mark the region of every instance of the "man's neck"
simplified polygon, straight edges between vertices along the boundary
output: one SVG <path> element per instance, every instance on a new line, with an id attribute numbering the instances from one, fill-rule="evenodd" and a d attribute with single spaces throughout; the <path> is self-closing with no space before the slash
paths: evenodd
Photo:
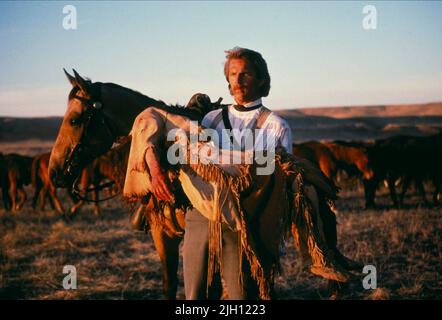
<path id="1" fill-rule="evenodd" d="M 252 107 L 259 104 L 262 104 L 262 100 L 260 97 L 254 100 L 240 103 L 237 101 L 235 102 L 239 105 L 241 105 L 245 107 Z"/>

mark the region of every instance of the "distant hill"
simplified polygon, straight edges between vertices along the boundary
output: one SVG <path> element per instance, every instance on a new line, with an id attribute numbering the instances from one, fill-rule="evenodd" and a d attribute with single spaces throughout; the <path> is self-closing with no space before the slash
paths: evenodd
<path id="1" fill-rule="evenodd" d="M 344 118 L 367 117 L 398 117 L 421 116 L 442 116 L 442 102 L 434 102 L 436 103 L 418 104 L 386 105 L 372 106 L 359 106 L 337 107 L 299 108 L 301 109 L 287 110 L 283 110 L 277 111 L 282 115 L 288 114 L 289 115 L 297 115 L 322 116 L 334 118 Z"/>
<path id="2" fill-rule="evenodd" d="M 276 110 L 277 113 L 287 120 L 292 129 L 293 139 L 298 142 L 310 140 L 368 140 L 379 139 L 397 135 L 409 135 L 418 136 L 435 134 L 442 129 L 442 101 L 436 103 L 375 106 L 332 107 L 314 108 L 304 108 L 289 110 Z"/>
<path id="3" fill-rule="evenodd" d="M 0 141 L 15 141 L 35 139 L 40 140 L 51 140 L 55 141 L 57 134 L 62 122 L 62 117 L 31 118 L 30 118 L 0 117 Z"/>

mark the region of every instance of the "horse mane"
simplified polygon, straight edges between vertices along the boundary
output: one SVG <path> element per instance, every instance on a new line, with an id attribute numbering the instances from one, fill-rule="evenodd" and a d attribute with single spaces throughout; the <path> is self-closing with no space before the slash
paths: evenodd
<path id="1" fill-rule="evenodd" d="M 130 147 L 131 143 L 131 139 L 127 138 L 124 142 L 108 151 L 108 152 L 100 157 L 96 160 L 101 172 L 108 177 L 114 180 L 119 190 L 123 190 L 126 173 L 129 154 Z"/>
<path id="2" fill-rule="evenodd" d="M 191 119 L 196 121 L 201 122 L 205 114 L 197 112 L 193 109 L 188 109 L 184 106 L 179 104 L 172 105 L 168 104 L 161 100 L 157 100 L 141 93 L 137 91 L 111 82 L 107 83 L 95 82 L 94 83 L 89 80 L 85 80 L 92 86 L 92 90 L 97 90 L 97 87 L 101 85 L 105 85 L 117 90 L 125 92 L 130 95 L 136 96 L 140 101 L 148 107 L 155 107 L 163 110 L 170 113 L 179 115 L 184 116 Z M 71 90 L 69 94 L 69 100 L 75 97 L 75 96 L 80 89 L 78 86 L 74 86 Z M 212 110 L 207 110 L 208 112 Z"/>
<path id="3" fill-rule="evenodd" d="M 201 122 L 205 114 L 197 112 L 193 109 L 187 109 L 185 106 L 178 104 L 173 105 L 167 104 L 163 101 L 154 99 L 134 90 L 114 83 L 106 83 L 104 84 L 115 88 L 121 90 L 125 91 L 132 95 L 136 95 L 140 99 L 145 101 L 146 106 L 152 106 L 170 113 L 180 115 L 196 121 Z M 210 110 L 206 110 L 209 112 Z"/>

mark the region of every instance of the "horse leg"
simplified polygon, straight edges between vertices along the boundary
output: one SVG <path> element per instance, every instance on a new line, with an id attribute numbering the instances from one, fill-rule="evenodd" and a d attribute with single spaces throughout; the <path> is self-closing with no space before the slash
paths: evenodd
<path id="1" fill-rule="evenodd" d="M 398 201 L 395 187 L 395 183 L 396 179 L 390 175 L 387 180 L 388 185 L 390 193 L 391 198 L 393 202 L 393 205 L 395 208 L 399 208 L 399 204 Z"/>
<path id="2" fill-rule="evenodd" d="M 32 207 L 35 212 L 37 204 L 39 196 L 39 195 L 42 189 L 42 186 L 38 184 L 37 185 L 35 188 L 35 189 L 32 201 Z"/>
<path id="3" fill-rule="evenodd" d="M 364 186 L 365 202 L 365 209 L 374 208 L 376 207 L 375 203 L 376 183 L 375 179 L 364 179 L 363 182 Z"/>
<path id="4" fill-rule="evenodd" d="M 69 196 L 70 196 L 74 203 L 74 204 L 70 209 L 70 213 L 73 214 L 77 214 L 78 210 L 84 205 L 85 201 L 77 198 L 70 192 L 69 191 Z M 82 175 L 81 173 L 80 188 L 82 190 L 86 190 L 88 185 L 88 179 L 87 170 L 83 170 Z M 81 196 L 85 197 L 85 196 L 82 192 Z"/>
<path id="5" fill-rule="evenodd" d="M 49 194 L 50 193 L 46 193 L 46 197 L 49 201 L 49 203 L 51 207 L 52 210 L 56 210 L 56 208 L 54 202 L 52 198 Z"/>
<path id="6" fill-rule="evenodd" d="M 427 199 L 426 196 L 425 188 L 424 188 L 422 179 L 420 178 L 416 178 L 415 181 L 416 188 L 421 196 L 422 199 L 425 206 L 430 206 L 430 204 Z"/>
<path id="7" fill-rule="evenodd" d="M 82 190 L 81 195 L 85 199 L 87 195 L 85 191 L 88 188 L 89 184 L 89 177 L 88 170 L 84 169 L 81 174 L 80 186 L 80 190 Z M 70 197 L 74 200 L 74 198 L 75 199 L 79 200 L 76 202 L 74 201 L 74 205 L 71 207 L 70 212 L 72 214 L 76 214 L 80 208 L 81 207 L 85 204 L 85 201 L 81 199 L 74 197 L 74 195 L 69 192 Z"/>
<path id="8" fill-rule="evenodd" d="M 64 209 L 61 203 L 56 194 L 56 190 L 54 186 L 52 185 L 50 186 L 49 187 L 49 194 L 54 203 L 55 206 L 58 213 L 62 214 L 64 213 Z"/>
<path id="9" fill-rule="evenodd" d="M 327 164 L 321 161 L 319 164 L 320 169 L 324 174 L 327 178 L 336 182 L 334 178 L 335 178 L 334 174 L 332 177 L 331 169 Z"/>
<path id="10" fill-rule="evenodd" d="M 168 236 L 161 226 L 156 223 L 151 223 L 150 226 L 151 232 L 157 252 L 159 254 L 163 269 L 163 291 L 167 300 L 176 300 L 176 295 L 178 280 L 177 274 L 179 258 L 179 245 L 182 239 L 181 237 L 173 236 L 172 237 Z"/>
<path id="11" fill-rule="evenodd" d="M 6 211 L 11 210 L 12 206 L 12 200 L 10 196 L 8 191 L 8 187 L 4 186 L 3 186 L 2 190 L 3 204 Z"/>
<path id="12" fill-rule="evenodd" d="M 17 205 L 17 211 L 22 209 L 20 208 L 22 208 L 24 204 L 27 199 L 27 197 L 26 193 L 23 188 L 23 186 L 20 186 L 17 190 L 19 198 L 19 201 Z"/>
<path id="13" fill-rule="evenodd" d="M 437 179 L 433 179 L 432 181 L 434 186 L 433 201 L 434 205 L 437 206 L 439 205 L 438 197 L 439 195 L 441 184 Z"/>
<path id="14" fill-rule="evenodd" d="M 335 300 L 339 298 L 339 296 L 348 291 L 349 286 L 348 282 L 346 283 L 336 281 L 332 280 L 328 280 L 328 291 L 330 299 L 331 300 Z"/>
<path id="15" fill-rule="evenodd" d="M 12 203 L 12 210 L 13 212 L 17 211 L 17 188 L 16 183 L 14 178 L 10 179 L 10 192 Z"/>
<path id="16" fill-rule="evenodd" d="M 71 214 L 77 214 L 77 213 L 80 208 L 85 202 L 82 200 L 80 200 L 72 206 L 70 210 Z"/>
<path id="17" fill-rule="evenodd" d="M 98 191 L 99 182 L 95 182 L 94 184 L 94 188 L 93 199 L 95 201 L 94 204 L 94 213 L 96 217 L 100 216 L 101 212 L 100 207 L 98 203 L 99 197 L 99 189 Z"/>
<path id="18" fill-rule="evenodd" d="M 404 201 L 405 195 L 409 187 L 411 181 L 411 177 L 408 175 L 406 176 L 405 176 L 402 187 L 402 191 L 399 198 L 399 205 L 402 207 L 404 203 Z"/>
<path id="19" fill-rule="evenodd" d="M 43 187 L 43 188 L 40 192 L 39 196 L 40 208 L 39 208 L 42 212 L 45 208 L 46 197 L 47 191 L 47 187 Z"/>

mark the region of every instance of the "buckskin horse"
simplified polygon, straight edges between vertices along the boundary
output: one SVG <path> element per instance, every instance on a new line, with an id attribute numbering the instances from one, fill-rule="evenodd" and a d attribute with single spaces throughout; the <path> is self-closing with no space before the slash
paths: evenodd
<path id="1" fill-rule="evenodd" d="M 50 152 L 48 152 L 35 156 L 32 163 L 32 182 L 34 189 L 34 194 L 32 204 L 33 209 L 35 210 L 39 201 L 40 204 L 39 209 L 44 211 L 46 200 L 48 198 L 52 208 L 57 210 L 58 213 L 63 214 L 64 210 L 60 200 L 57 196 L 55 187 L 49 177 L 48 168 L 49 164 Z"/>
<path id="2" fill-rule="evenodd" d="M 7 173 L 7 178 L 9 185 L 9 189 L 10 195 L 12 202 L 12 211 L 19 211 L 23 206 L 27 198 L 24 188 L 25 185 L 29 185 L 31 182 L 31 177 L 32 157 L 25 156 L 17 154 L 8 154 L 4 156 L 4 160 L 6 165 Z"/>
<path id="3" fill-rule="evenodd" d="M 85 166 L 109 150 L 118 137 L 127 136 L 131 130 L 133 120 L 148 106 L 166 106 L 164 102 L 153 99 L 130 89 L 111 83 L 92 82 L 84 79 L 74 70 L 75 78 L 65 71 L 67 77 L 72 86 L 68 100 L 68 106 L 54 146 L 52 150 L 49 165 L 49 176 L 57 187 L 71 187 Z M 155 247 L 162 263 L 163 273 L 163 288 L 166 299 L 176 299 L 177 275 L 179 256 L 179 244 L 182 238 L 182 234 L 177 235 L 158 224 L 151 224 L 150 227 Z M 151 211 L 145 210 L 147 220 L 150 221 Z"/>
<path id="4" fill-rule="evenodd" d="M 355 176 L 353 177 L 361 178 L 364 186 L 365 199 L 367 199 L 370 192 L 369 184 L 374 175 L 373 169 L 370 165 L 368 155 L 367 146 L 365 146 L 361 143 L 356 142 L 335 141 L 331 142 L 327 142 L 323 143 L 331 152 L 336 160 L 336 166 L 337 170 L 341 170 L 347 173 L 347 177 Z M 365 207 L 369 208 L 370 206 L 368 201 L 366 201 Z"/>
<path id="5" fill-rule="evenodd" d="M 331 180 L 336 181 L 337 171 L 337 167 L 336 160 L 334 156 L 330 151 L 323 143 L 315 141 L 303 142 L 305 143 L 297 144 L 293 143 L 293 154 L 300 157 L 307 159 L 317 164 L 323 173 Z"/>
<path id="6" fill-rule="evenodd" d="M 168 108 L 165 103 L 143 95 L 130 89 L 111 83 L 92 82 L 84 79 L 74 70 L 74 77 L 65 72 L 73 87 L 69 95 L 68 106 L 58 136 L 51 154 L 49 168 L 50 176 L 57 186 L 71 186 L 75 181 L 83 168 L 95 158 L 107 151 L 120 136 L 127 136 L 137 115 L 148 107 Z M 155 246 L 161 259 L 163 267 L 163 287 L 166 298 L 174 299 L 176 295 L 177 284 L 178 250 L 182 235 L 178 233 L 169 234 L 163 224 L 151 223 L 150 226 Z M 152 211 L 147 209 L 146 218 L 150 223 L 154 219 Z M 336 225 L 335 221 L 329 227 L 335 231 Z M 183 221 L 182 217 L 176 220 Z M 335 248 L 334 244 L 328 247 Z"/>

